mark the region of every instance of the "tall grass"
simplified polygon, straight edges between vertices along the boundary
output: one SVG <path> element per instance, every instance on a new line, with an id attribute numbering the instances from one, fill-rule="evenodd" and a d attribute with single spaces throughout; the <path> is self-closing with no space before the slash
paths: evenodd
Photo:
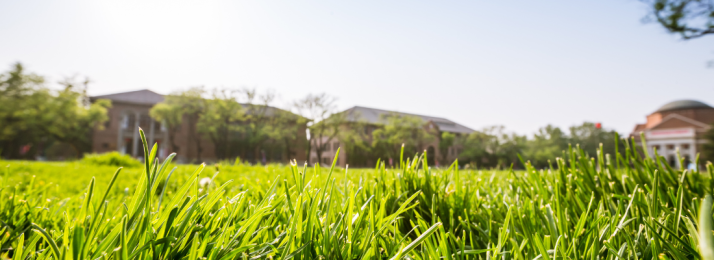
<path id="1" fill-rule="evenodd" d="M 675 170 L 659 158 L 642 157 L 628 144 L 622 153 L 611 155 L 599 153 L 593 158 L 576 148 L 570 148 L 562 158 L 553 158 L 551 169 L 537 170 L 525 161 L 526 172 L 486 173 L 460 172 L 456 162 L 448 170 L 432 170 L 426 166 L 426 154 L 400 160 L 399 169 L 388 169 L 381 162 L 371 171 L 336 170 L 334 164 L 329 168 L 299 166 L 294 163 L 270 181 L 234 183 L 229 181 L 205 186 L 198 184 L 206 165 L 199 166 L 190 176 L 178 176 L 171 166 L 172 155 L 162 161 L 156 158 L 156 146 L 150 149 L 141 131 L 145 157 L 143 168 L 132 194 L 121 195 L 110 191 L 122 177 L 121 167 L 106 183 L 97 184 L 93 177 L 80 196 L 57 197 L 50 184 L 38 185 L 35 179 L 16 185 L 2 181 L 0 208 L 2 256 L 14 259 L 611 259 L 714 259 L 714 238 L 712 234 L 712 196 L 714 167 L 709 163 L 707 172 Z"/>

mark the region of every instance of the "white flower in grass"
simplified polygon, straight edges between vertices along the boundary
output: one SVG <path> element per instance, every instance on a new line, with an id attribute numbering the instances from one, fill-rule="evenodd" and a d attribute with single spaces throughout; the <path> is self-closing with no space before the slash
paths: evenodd
<path id="1" fill-rule="evenodd" d="M 206 177 L 202 178 L 199 182 L 199 185 L 205 187 L 211 184 L 212 180 L 212 179 L 208 177 Z"/>

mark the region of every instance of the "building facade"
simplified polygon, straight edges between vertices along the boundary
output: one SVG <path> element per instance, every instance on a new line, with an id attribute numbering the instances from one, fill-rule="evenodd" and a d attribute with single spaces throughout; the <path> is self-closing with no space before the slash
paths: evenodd
<path id="1" fill-rule="evenodd" d="M 368 143 L 372 143 L 372 132 L 380 127 L 383 123 L 382 119 L 388 115 L 409 116 L 418 118 L 422 120 L 423 126 L 427 133 L 434 135 L 433 141 L 422 145 L 427 152 L 430 166 L 445 166 L 457 159 L 459 153 L 461 152 L 462 146 L 456 143 L 447 148 L 444 154 L 439 147 L 442 133 L 447 132 L 454 134 L 458 138 L 469 134 L 475 131 L 475 130 L 445 118 L 405 113 L 378 109 L 359 106 L 355 106 L 340 113 L 346 114 L 346 122 L 342 127 L 357 132 L 362 133 Z M 325 145 L 322 155 L 321 165 L 329 165 L 333 162 L 335 154 L 341 146 L 340 140 L 335 139 L 330 142 L 319 142 Z M 343 167 L 347 165 L 350 160 L 350 152 L 346 150 L 342 147 L 337 161 L 337 165 Z M 388 166 L 398 164 L 399 158 L 381 158 Z M 312 149 L 310 153 L 310 161 L 314 163 L 318 161 L 316 149 Z M 370 164 L 377 162 L 368 161 L 366 165 L 357 165 L 360 166 L 375 166 Z"/>
<path id="2" fill-rule="evenodd" d="M 177 153 L 175 161 L 182 163 L 192 162 L 197 163 L 217 160 L 214 145 L 206 136 L 199 135 L 199 141 L 189 138 L 189 133 L 196 130 L 196 126 L 189 125 L 188 120 L 182 120 L 181 125 L 175 130 L 174 143 L 177 149 L 173 149 L 169 142 L 169 133 L 164 124 L 151 118 L 149 112 L 154 105 L 164 101 L 164 96 L 149 90 L 134 91 L 90 97 L 92 101 L 99 99 L 110 99 L 113 105 L 108 110 L 109 119 L 102 130 L 95 129 L 92 134 L 92 150 L 96 153 L 115 151 L 137 158 L 142 158 L 143 150 L 138 128 L 144 129 L 147 140 L 150 144 L 157 143 L 159 158 L 164 158 L 173 152 Z M 241 156 L 243 161 L 262 162 L 278 162 L 287 163 L 289 159 L 306 160 L 306 154 L 304 147 L 305 130 L 295 133 L 298 137 L 289 150 L 279 154 L 263 151 L 257 151 Z M 279 110 L 273 107 L 267 107 L 271 110 Z"/>
<path id="3" fill-rule="evenodd" d="M 680 168 L 685 167 L 692 167 L 691 163 L 701 151 L 705 142 L 704 136 L 714 122 L 714 108 L 702 102 L 691 100 L 678 100 L 664 105 L 654 112 L 647 116 L 646 123 L 636 125 L 631 135 L 638 143 L 641 147 L 640 133 L 644 133 L 647 149 L 650 156 L 654 156 L 655 149 L 659 155 L 664 157 L 671 166 Z M 685 161 L 684 165 L 679 165 L 677 158 L 677 150 Z"/>

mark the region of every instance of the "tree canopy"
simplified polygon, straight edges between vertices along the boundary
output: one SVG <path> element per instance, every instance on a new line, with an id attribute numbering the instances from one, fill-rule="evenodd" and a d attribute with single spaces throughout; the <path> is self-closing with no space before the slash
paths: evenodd
<path id="1" fill-rule="evenodd" d="M 684 39 L 692 39 L 697 38 L 714 33 L 714 1 L 710 0 L 644 0 L 650 7 L 650 13 L 647 18 L 657 22 L 670 32 L 678 34 Z"/>
<path id="2" fill-rule="evenodd" d="M 529 160 L 534 167 L 544 168 L 549 166 L 549 160 L 559 157 L 563 157 L 569 146 L 578 146 L 591 156 L 596 156 L 601 143 L 605 153 L 615 155 L 614 141 L 618 138 L 616 131 L 598 128 L 594 123 L 586 122 L 580 125 L 570 127 L 568 133 L 558 127 L 550 125 L 541 128 L 530 138 L 512 133 L 505 133 L 503 126 L 491 127 L 471 133 L 462 140 L 463 150 L 459 155 L 459 160 L 477 167 L 486 168 L 504 168 L 512 166 L 522 167 L 517 155 Z M 618 147 L 619 151 L 624 151 L 624 147 Z"/>
<path id="3" fill-rule="evenodd" d="M 202 87 L 195 87 L 182 91 L 175 92 L 167 96 L 164 101 L 154 106 L 150 112 L 151 116 L 165 124 L 168 128 L 169 138 L 173 151 L 178 151 L 176 140 L 180 126 L 185 126 L 187 132 L 182 136 L 186 137 L 189 145 L 196 147 L 199 154 L 195 155 L 190 155 L 200 160 L 203 149 L 202 140 L 209 140 L 213 145 L 215 157 L 220 160 L 231 159 L 238 157 L 242 157 L 254 162 L 264 162 L 268 158 L 288 158 L 295 155 L 294 142 L 300 138 L 300 129 L 305 123 L 303 118 L 286 111 L 270 106 L 275 98 L 275 94 L 271 92 L 260 93 L 254 89 L 245 89 L 237 90 L 226 88 L 215 88 L 207 91 Z"/>
<path id="4" fill-rule="evenodd" d="M 0 141 L 0 154 L 7 158 L 30 158 L 40 156 L 45 157 L 47 148 L 53 145 L 68 145 L 73 156 L 79 156 L 83 153 L 91 150 L 91 136 L 90 131 L 96 127 L 103 128 L 103 123 L 108 120 L 107 109 L 112 104 L 107 100 L 98 100 L 91 103 L 87 94 L 89 80 L 78 81 L 73 78 L 67 78 L 59 82 L 61 89 L 57 90 L 48 87 L 44 77 L 33 73 L 27 72 L 22 64 L 16 62 L 9 71 L 0 75 Z"/>
<path id="5" fill-rule="evenodd" d="M 309 94 L 305 97 L 294 102 L 293 106 L 299 114 L 308 119 L 309 140 L 307 145 L 308 163 L 311 163 L 310 154 L 314 149 L 317 161 L 321 163 L 323 157 L 328 145 L 340 139 L 347 139 L 354 127 L 346 127 L 347 119 L 347 114 L 343 113 L 337 113 L 336 98 L 321 92 L 320 94 Z M 341 142 L 346 144 L 347 142 Z"/>
<path id="6" fill-rule="evenodd" d="M 423 120 L 419 117 L 392 113 L 390 114 L 384 114 L 380 116 L 381 126 L 372 132 L 372 151 L 377 154 L 383 159 L 391 158 L 398 159 L 403 145 L 406 156 L 422 152 L 427 149 L 427 144 L 436 140 L 435 129 L 427 129 Z"/>

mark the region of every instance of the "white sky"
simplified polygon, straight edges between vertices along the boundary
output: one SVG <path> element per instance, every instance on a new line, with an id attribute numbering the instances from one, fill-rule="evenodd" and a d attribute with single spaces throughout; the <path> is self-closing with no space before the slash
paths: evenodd
<path id="1" fill-rule="evenodd" d="M 299 1 L 76 1 L 0 0 L 0 69 L 5 72 L 13 62 L 21 61 L 32 71 L 47 76 L 53 81 L 76 73 L 93 79 L 90 94 L 103 94 L 147 88 L 165 94 L 192 86 L 270 89 L 280 94 L 279 107 L 310 93 L 326 92 L 338 97 L 341 109 L 357 105 L 444 117 L 476 129 L 491 125 L 505 125 L 507 130 L 529 135 L 548 123 L 566 127 L 586 121 L 602 122 L 604 127 L 628 134 L 636 122 L 645 122 L 645 116 L 667 102 L 678 99 L 696 99 L 714 105 L 714 68 L 707 68 L 706 62 L 714 59 L 714 36 L 690 41 L 679 40 L 656 24 L 645 24 L 640 19 L 647 13 L 644 4 L 636 0 L 468 1 L 317 1 L 313 0 Z"/>

